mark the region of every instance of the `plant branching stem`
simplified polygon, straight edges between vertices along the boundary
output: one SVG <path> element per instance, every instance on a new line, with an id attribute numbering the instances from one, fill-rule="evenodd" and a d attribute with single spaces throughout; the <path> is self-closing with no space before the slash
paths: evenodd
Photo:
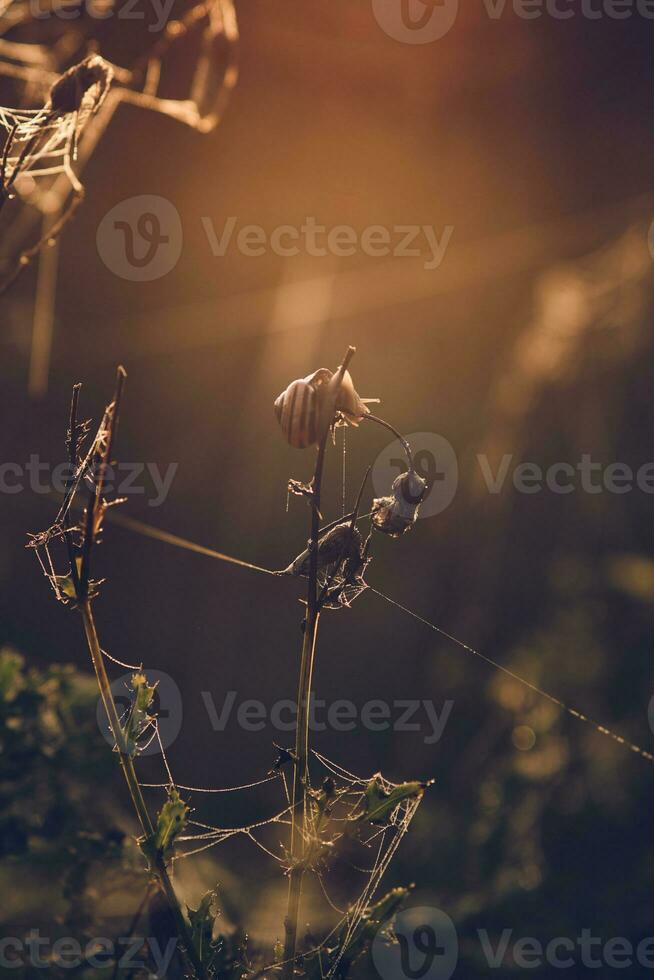
<path id="1" fill-rule="evenodd" d="M 312 484 L 311 517 L 311 531 L 309 543 L 309 569 L 307 599 L 307 610 L 304 626 L 300 668 L 293 785 L 291 801 L 291 863 L 285 931 L 282 980 L 292 980 L 294 974 L 302 884 L 305 871 L 304 858 L 307 824 L 307 797 L 309 789 L 309 720 L 310 702 L 320 609 L 318 590 L 318 558 L 321 516 L 321 496 L 325 455 L 329 429 L 323 433 L 319 444 Z M 350 346 L 336 376 L 337 391 L 355 350 Z"/>

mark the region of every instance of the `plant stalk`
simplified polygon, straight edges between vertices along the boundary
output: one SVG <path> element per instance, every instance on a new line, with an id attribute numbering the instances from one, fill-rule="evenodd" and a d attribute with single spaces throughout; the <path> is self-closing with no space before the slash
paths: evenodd
<path id="1" fill-rule="evenodd" d="M 294 975 L 302 884 L 305 870 L 303 861 L 306 843 L 307 817 L 307 795 L 310 788 L 309 779 L 309 711 L 320 609 L 318 590 L 318 556 L 320 532 L 322 483 L 326 448 L 329 432 L 329 427 L 323 434 L 319 444 L 312 484 L 311 530 L 309 542 L 309 569 L 307 599 L 307 611 L 304 627 L 298 690 L 298 717 L 296 729 L 295 758 L 291 805 L 291 860 L 282 973 L 282 980 L 292 980 Z M 354 347 L 349 347 L 336 377 L 339 384 L 355 351 Z"/>
<path id="2" fill-rule="evenodd" d="M 327 434 L 319 446 L 314 476 L 313 489 L 307 601 L 307 613 L 304 625 L 298 692 L 298 716 L 296 729 L 295 760 L 291 804 L 291 868 L 289 876 L 288 906 L 285 922 L 285 942 L 282 980 L 292 980 L 297 943 L 297 934 L 302 884 L 305 869 L 302 862 L 305 844 L 306 818 L 306 795 L 309 788 L 309 719 L 310 699 L 319 619 L 318 592 L 318 545 L 320 525 L 320 509 L 322 478 Z"/>
<path id="3" fill-rule="evenodd" d="M 90 601 L 86 599 L 80 606 L 87 641 L 101 696 L 118 752 L 120 763 L 144 836 L 149 838 L 153 836 L 154 830 L 136 774 L 133 761 L 128 751 L 107 675 Z M 153 870 L 164 893 L 174 917 L 178 934 L 184 945 L 184 953 L 192 965 L 198 980 L 207 980 L 207 974 L 194 946 L 185 917 L 174 889 L 165 862 L 159 857 Z"/>

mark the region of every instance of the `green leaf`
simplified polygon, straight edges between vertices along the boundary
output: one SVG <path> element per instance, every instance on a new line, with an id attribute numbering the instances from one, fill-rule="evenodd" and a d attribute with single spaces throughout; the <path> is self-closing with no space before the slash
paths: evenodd
<path id="1" fill-rule="evenodd" d="M 388 925 L 406 900 L 412 889 L 408 887 L 397 887 L 390 891 L 368 910 L 361 924 L 362 940 L 372 940 L 380 929 Z"/>
<path id="2" fill-rule="evenodd" d="M 153 836 L 146 838 L 142 838 L 139 842 L 142 850 L 148 858 L 151 866 L 155 866 L 161 859 L 165 862 L 172 856 L 175 841 L 186 825 L 189 808 L 185 802 L 180 798 L 179 793 L 175 787 L 171 787 L 168 792 L 168 799 L 158 814 L 156 827 Z"/>
<path id="3" fill-rule="evenodd" d="M 423 782 L 413 781 L 402 783 L 392 788 L 390 792 L 385 789 L 379 775 L 375 775 L 369 782 L 366 790 L 364 802 L 364 811 L 354 819 L 363 820 L 376 825 L 387 825 L 395 808 L 401 803 L 407 800 L 421 798 L 427 785 Z"/>
<path id="4" fill-rule="evenodd" d="M 308 957 L 305 962 L 306 980 L 322 980 L 332 965 L 338 963 L 335 976 L 342 979 L 350 975 L 354 964 L 368 951 L 376 935 L 382 930 L 388 928 L 393 918 L 402 906 L 414 886 L 394 888 L 381 898 L 378 902 L 367 909 L 353 933 L 349 932 L 350 919 L 347 919 L 339 936 L 333 946 L 323 948 L 315 955 Z M 347 948 L 343 948 L 347 940 Z"/>
<path id="5" fill-rule="evenodd" d="M 131 682 L 135 696 L 123 731 L 127 752 L 133 758 L 137 753 L 139 740 L 148 726 L 153 722 L 154 716 L 150 714 L 149 710 L 153 702 L 156 687 L 148 684 L 146 676 L 141 672 L 133 674 Z"/>
<path id="6" fill-rule="evenodd" d="M 71 576 L 67 575 L 56 575 L 54 578 L 59 592 L 71 599 L 76 599 L 77 597 L 76 590 Z"/>
<path id="7" fill-rule="evenodd" d="M 196 910 L 187 907 L 193 944 L 202 963 L 207 969 L 211 968 L 215 959 L 218 947 L 213 941 L 213 933 L 215 922 L 219 914 L 217 906 L 217 890 L 213 889 L 205 894 Z"/>
<path id="8" fill-rule="evenodd" d="M 273 949 L 273 958 L 275 963 L 281 963 L 283 959 L 284 953 L 284 944 L 278 939 L 275 943 Z"/>

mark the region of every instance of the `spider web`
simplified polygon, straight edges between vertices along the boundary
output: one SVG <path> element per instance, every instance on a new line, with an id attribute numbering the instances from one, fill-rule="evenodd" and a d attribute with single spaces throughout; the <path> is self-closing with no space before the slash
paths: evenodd
<path id="1" fill-rule="evenodd" d="M 327 907 L 326 914 L 337 920 L 318 944 L 303 955 L 316 954 L 324 980 L 332 977 L 351 945 L 392 858 L 407 831 L 423 796 L 422 792 L 391 802 L 382 819 L 375 819 L 367 798 L 373 786 L 378 799 L 386 799 L 403 784 L 393 784 L 378 773 L 368 778 L 360 778 L 315 750 L 312 761 L 323 770 L 324 807 L 318 806 L 319 790 L 304 794 L 304 819 L 295 821 L 296 830 L 303 836 L 303 863 L 307 873 L 314 871 Z M 196 787 L 177 782 L 166 754 L 157 717 L 148 718 L 136 736 L 135 761 L 157 739 L 165 778 L 157 783 L 138 781 L 142 789 L 170 793 L 174 788 L 194 795 L 240 793 L 271 783 L 282 789 L 282 798 L 271 814 L 239 826 L 219 826 L 193 813 L 177 840 L 173 863 L 198 855 L 236 838 L 247 839 L 288 874 L 293 864 L 285 841 L 269 839 L 273 829 L 292 827 L 293 808 L 286 774 L 281 760 L 263 777 L 235 787 Z M 31 536 L 30 545 L 35 551 L 43 571 L 58 600 L 68 605 L 75 602 L 75 592 L 71 592 L 68 577 L 57 573 L 54 547 L 69 535 L 81 534 L 81 528 L 70 525 L 77 495 L 94 481 L 94 460 L 106 454 L 113 421 L 114 403 L 110 403 L 91 442 L 70 477 L 69 488 L 52 526 L 42 533 Z M 340 908 L 329 894 L 329 879 L 341 842 L 357 853 L 356 863 L 350 859 L 349 866 L 365 880 L 346 909 Z M 143 665 L 124 662 L 103 650 L 101 655 L 113 664 L 148 677 Z M 121 728 L 125 730 L 137 696 L 134 690 L 120 717 Z M 90 431 L 88 422 L 79 425 L 76 446 L 79 452 Z M 89 583 L 91 595 L 96 595 L 101 583 Z M 322 956 L 329 956 L 329 968 L 324 972 Z M 268 570 L 236 561 L 263 573 Z"/>
<path id="2" fill-rule="evenodd" d="M 314 870 L 325 903 L 338 917 L 320 941 L 310 948 L 300 952 L 305 956 L 317 955 L 322 977 L 326 980 L 334 976 L 342 959 L 350 948 L 380 886 L 388 866 L 406 834 L 422 800 L 422 795 L 399 802 L 382 827 L 371 826 L 359 836 L 353 837 L 347 832 L 356 822 L 356 815 L 361 813 L 371 781 L 375 782 L 384 794 L 389 795 L 400 786 L 386 779 L 379 773 L 367 778 L 359 777 L 315 750 L 311 754 L 334 785 L 332 792 L 335 799 L 326 827 L 318 828 L 315 816 L 298 828 L 303 834 L 306 851 L 318 854 Z M 159 783 L 140 783 L 142 788 L 169 791 L 172 787 L 198 794 L 237 793 L 274 782 L 283 786 L 286 806 L 271 816 L 241 826 L 221 827 L 193 818 L 187 822 L 194 832 L 181 834 L 176 841 L 189 846 L 174 855 L 173 863 L 205 852 L 238 836 L 248 839 L 285 871 L 289 871 L 290 859 L 284 842 L 264 843 L 259 836 L 268 828 L 291 825 L 292 808 L 286 775 L 282 770 L 245 785 L 227 788 L 203 788 L 181 785 L 174 780 L 155 720 L 153 733 L 143 746 L 143 750 L 157 736 L 168 781 Z M 354 899 L 345 910 L 336 905 L 329 893 L 326 881 L 330 871 L 330 859 L 320 856 L 326 847 L 325 836 L 329 839 L 328 852 L 336 851 L 341 840 L 356 845 L 368 867 L 349 861 L 350 867 L 364 878 L 364 883 L 356 892 Z M 323 969 L 321 956 L 327 953 L 332 957 L 327 971 Z M 284 966 L 282 961 L 261 967 L 260 974 L 271 968 Z"/>
<path id="3" fill-rule="evenodd" d="M 84 197 L 80 176 L 121 103 L 128 103 L 173 118 L 200 133 L 209 133 L 220 123 L 238 78 L 238 23 L 233 0 L 200 0 L 167 25 L 160 38 L 129 68 L 105 60 L 113 74 L 113 82 L 101 108 L 89 119 L 68 121 L 49 134 L 51 156 L 41 149 L 42 168 L 21 166 L 25 178 L 16 182 L 17 197 L 26 206 L 11 214 L 9 224 L 3 214 L 3 251 L 0 293 L 4 292 L 37 255 L 42 253 L 35 305 L 29 386 L 30 394 L 42 395 L 47 388 L 54 319 L 57 270 L 57 249 L 43 251 L 45 244 L 54 245 Z M 102 30 L 96 20 L 84 31 L 76 24 L 62 32 L 54 7 L 36 10 L 38 14 L 50 14 L 49 18 L 35 22 L 35 5 L 28 0 L 0 0 L 0 76 L 23 88 L 11 108 L 0 107 L 0 130 L 6 134 L 0 148 L 12 142 L 6 166 L 28 163 L 20 160 L 20 136 L 39 120 L 45 125 L 43 110 L 33 107 L 45 104 L 51 89 L 67 66 L 90 52 L 102 54 L 102 44 L 91 34 Z M 171 97 L 164 94 L 164 66 L 180 40 L 189 37 L 196 41 L 195 61 L 187 93 Z M 67 3 L 67 11 L 83 13 L 83 2 Z M 45 29 L 60 31 L 44 45 Z M 84 128 L 85 135 L 79 155 L 76 146 Z M 12 31 L 18 32 L 18 40 L 12 39 Z M 34 230 L 40 220 L 40 233 Z"/>
<path id="4" fill-rule="evenodd" d="M 43 212 L 57 210 L 57 200 L 48 195 L 49 183 L 43 190 L 38 182 L 43 178 L 54 178 L 61 174 L 67 178 L 71 190 L 76 194 L 82 194 L 82 185 L 75 172 L 73 165 L 77 158 L 77 143 L 88 121 L 98 105 L 98 93 L 91 92 L 86 95 L 80 111 L 59 116 L 46 107 L 40 110 L 14 110 L 0 107 L 0 126 L 5 132 L 3 147 L 1 177 L 8 199 L 14 189 L 27 203 L 33 203 Z"/>
<path id="5" fill-rule="evenodd" d="M 321 827 L 315 814 L 298 827 L 304 838 L 305 851 L 315 855 L 315 874 L 328 909 L 338 917 L 320 941 L 301 955 L 317 957 L 322 977 L 326 980 L 334 976 L 342 959 L 350 948 L 378 890 L 387 869 L 410 825 L 421 802 L 422 795 L 399 802 L 382 826 L 367 825 L 364 832 L 353 837 L 348 831 L 361 813 L 372 780 L 387 797 L 400 786 L 386 779 L 379 773 L 367 778 L 359 777 L 314 749 L 312 755 L 327 779 L 331 780 L 334 801 L 325 825 Z M 158 783 L 138 782 L 142 789 L 169 793 L 172 788 L 192 794 L 208 795 L 241 793 L 270 783 L 283 786 L 284 805 L 270 816 L 238 826 L 218 826 L 193 816 L 187 823 L 189 831 L 176 838 L 178 847 L 171 863 L 198 855 L 238 837 L 247 838 L 265 855 L 287 873 L 291 864 L 285 842 L 263 841 L 261 836 L 273 828 L 291 827 L 292 807 L 286 774 L 281 768 L 247 784 L 231 787 L 199 787 L 182 784 L 175 780 L 162 742 L 157 718 L 142 730 L 139 754 L 146 750 L 154 739 L 158 739 L 166 780 Z M 329 876 L 332 850 L 337 852 L 338 844 L 344 840 L 357 847 L 368 868 L 349 860 L 350 867 L 365 879 L 347 909 L 340 908 L 330 896 L 326 880 Z M 124 663 L 102 650 L 104 657 L 119 666 L 142 672 L 144 666 Z M 284 963 L 276 962 L 262 967 L 258 975 L 273 967 L 280 968 Z M 322 957 L 327 953 L 331 959 L 329 967 L 323 970 Z M 121 720 L 123 724 L 131 710 L 128 706 Z"/>
<path id="6" fill-rule="evenodd" d="M 171 792 L 172 788 L 194 794 L 240 793 L 271 783 L 283 787 L 283 799 L 268 816 L 239 826 L 220 826 L 192 815 L 179 838 L 172 864 L 205 852 L 235 838 L 246 838 L 287 873 L 294 866 L 285 842 L 268 839 L 273 830 L 294 825 L 302 837 L 301 862 L 306 873 L 314 873 L 326 905 L 338 918 L 321 940 L 298 954 L 315 958 L 322 980 L 331 980 L 354 942 L 388 867 L 420 805 L 425 784 L 394 784 L 378 773 L 364 779 L 314 749 L 311 754 L 314 766 L 319 765 L 325 774 L 321 790 L 313 789 L 311 781 L 302 797 L 303 819 L 294 810 L 283 764 L 294 759 L 287 749 L 266 776 L 240 786 L 204 788 L 177 783 L 164 749 L 158 719 L 154 715 L 137 735 L 136 758 L 157 738 L 166 779 L 156 783 L 138 782 L 142 789 Z M 67 577 L 57 574 L 52 553 L 53 544 L 82 529 L 71 527 L 70 521 L 77 494 L 86 483 L 94 484 L 93 462 L 98 456 L 105 458 L 112 428 L 115 403 L 110 403 L 98 429 L 71 476 L 69 488 L 53 526 L 30 539 L 44 573 L 59 600 L 67 604 L 76 600 L 66 585 Z M 654 762 L 653 755 L 568 705 L 561 700 L 449 634 L 436 625 L 372 587 L 374 594 L 459 646 L 463 650 L 504 673 L 584 723 L 650 762 Z M 330 892 L 330 877 L 338 861 L 344 861 L 365 880 L 345 910 L 337 904 Z M 131 527 L 148 536 L 258 572 L 278 576 L 274 571 L 201 547 L 152 528 Z M 141 673 L 144 665 L 125 663 L 102 650 L 103 657 L 123 668 Z M 89 423 L 79 425 L 78 449 L 89 434 Z M 377 800 L 390 801 L 381 819 L 375 819 Z M 275 961 L 257 972 L 256 976 L 284 964 Z M 353 848 L 362 855 L 354 861 L 347 852 Z M 119 722 L 124 726 L 131 710 L 129 706 Z M 89 583 L 93 596 L 101 583 Z M 415 786 L 418 790 L 402 793 L 402 789 Z"/>

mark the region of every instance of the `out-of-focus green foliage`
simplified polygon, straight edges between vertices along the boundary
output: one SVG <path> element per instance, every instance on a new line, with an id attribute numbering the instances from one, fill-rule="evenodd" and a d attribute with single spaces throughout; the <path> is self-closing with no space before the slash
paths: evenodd
<path id="1" fill-rule="evenodd" d="M 0 915 L 3 936 L 24 941 L 35 929 L 46 942 L 40 955 L 46 966 L 38 966 L 38 977 L 100 976 L 105 972 L 98 967 L 87 971 L 57 964 L 52 957 L 52 948 L 58 937 L 73 937 L 84 948 L 95 936 L 111 935 L 108 924 L 128 921 L 134 900 L 122 901 L 135 888 L 142 892 L 146 883 L 135 846 L 118 825 L 119 810 L 113 803 L 112 777 L 116 764 L 96 725 L 97 690 L 94 679 L 66 666 L 53 665 L 43 670 L 27 669 L 21 655 L 11 649 L 0 650 L 0 891 L 3 896 Z M 0 964 L 0 975 L 29 978 L 36 969 L 29 961 L 23 969 Z M 114 961 L 106 967 L 110 976 Z"/>
<path id="2" fill-rule="evenodd" d="M 113 768 L 95 722 L 96 687 L 94 679 L 82 675 L 69 666 L 53 665 L 42 671 L 26 668 L 22 657 L 14 651 L 6 649 L 0 652 L 0 859 L 39 853 L 59 852 L 75 840 L 81 826 L 109 829 L 112 821 L 97 803 L 97 787 Z"/>

